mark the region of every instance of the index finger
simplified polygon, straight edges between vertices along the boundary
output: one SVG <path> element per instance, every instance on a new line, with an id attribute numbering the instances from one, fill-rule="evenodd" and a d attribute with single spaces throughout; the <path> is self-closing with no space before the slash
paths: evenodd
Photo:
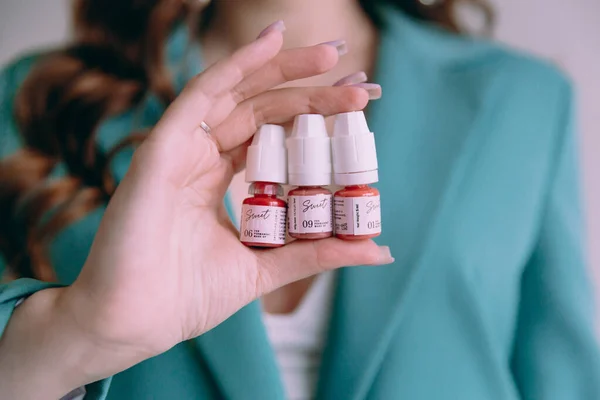
<path id="1" fill-rule="evenodd" d="M 217 97 L 223 93 L 231 90 L 245 78 L 266 64 L 279 53 L 283 44 L 282 29 L 284 29 L 282 22 L 278 21 L 273 29 L 253 42 L 236 51 L 233 55 L 218 62 L 190 81 L 181 94 L 169 107 L 156 127 L 157 131 L 169 131 L 173 130 L 191 132 L 205 119 L 206 114 Z"/>

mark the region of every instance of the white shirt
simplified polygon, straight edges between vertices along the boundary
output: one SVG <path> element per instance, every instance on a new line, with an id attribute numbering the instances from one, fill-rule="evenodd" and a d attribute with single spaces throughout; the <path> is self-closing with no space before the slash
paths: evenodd
<path id="1" fill-rule="evenodd" d="M 288 400 L 307 400 L 315 398 L 318 378 L 322 355 L 325 345 L 331 312 L 334 289 L 335 276 L 333 272 L 326 272 L 317 277 L 294 312 L 281 315 L 262 313 L 268 336 L 275 353 L 281 376 Z"/>

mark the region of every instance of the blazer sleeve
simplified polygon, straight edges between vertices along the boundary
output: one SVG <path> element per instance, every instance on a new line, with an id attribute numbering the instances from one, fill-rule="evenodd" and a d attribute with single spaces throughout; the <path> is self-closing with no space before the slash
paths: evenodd
<path id="1" fill-rule="evenodd" d="M 58 284 L 41 282 L 33 279 L 21 279 L 5 284 L 0 284 L 0 340 L 4 332 L 15 309 L 21 301 L 36 292 L 42 290 L 62 286 Z M 79 388 L 72 392 L 73 396 L 66 397 L 63 399 L 76 399 L 79 393 L 85 393 L 84 400 L 106 400 L 111 378 L 88 385 L 84 388 Z"/>
<path id="2" fill-rule="evenodd" d="M 16 122 L 13 117 L 15 97 L 22 82 L 30 70 L 37 56 L 30 56 L 22 59 L 6 67 L 0 71 L 0 161 L 22 148 L 22 143 Z M 0 284 L 0 340 L 16 307 L 24 299 L 38 291 L 58 286 L 57 284 L 46 283 L 30 279 L 21 279 L 8 283 Z M 85 386 L 85 390 L 76 390 L 70 398 L 75 399 L 78 393 L 86 392 L 84 400 L 104 400 L 108 392 L 110 379 Z M 0 253 L 0 283 L 5 273 L 5 261 Z"/>
<path id="3" fill-rule="evenodd" d="M 521 297 L 512 365 L 513 372 L 522 398 L 528 400 L 600 399 L 600 355 L 595 327 L 593 286 L 585 260 L 585 239 L 578 182 L 577 145 L 574 132 L 573 92 L 566 84 L 563 97 L 563 115 L 559 116 L 557 150 L 550 177 L 538 239 L 535 248 L 522 276 L 521 287 Z"/>

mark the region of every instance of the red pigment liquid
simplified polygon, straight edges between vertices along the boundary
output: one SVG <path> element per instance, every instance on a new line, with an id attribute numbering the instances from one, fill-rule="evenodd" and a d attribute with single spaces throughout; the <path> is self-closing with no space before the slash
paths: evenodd
<path id="1" fill-rule="evenodd" d="M 244 205 L 263 206 L 279 208 L 283 208 L 284 214 L 287 207 L 287 203 L 276 196 L 281 192 L 281 185 L 273 183 L 263 182 L 257 182 L 253 184 L 254 188 L 254 193 L 253 197 L 246 198 L 242 204 Z M 276 248 L 284 246 L 284 244 L 274 243 L 258 243 L 250 241 L 241 241 L 241 243 L 249 247 Z"/>
<path id="2" fill-rule="evenodd" d="M 351 185 L 353 186 L 348 186 L 336 192 L 334 196 L 337 197 L 350 198 L 369 197 L 373 197 L 381 195 L 378 190 L 374 188 L 367 185 Z M 345 240 L 362 240 L 374 238 L 380 235 L 380 233 L 369 234 L 361 235 L 356 235 L 340 234 L 336 233 L 336 237 Z"/>
<path id="3" fill-rule="evenodd" d="M 295 196 L 309 196 L 328 195 L 332 195 L 331 191 L 325 188 L 318 186 L 304 186 L 292 190 L 288 193 L 288 197 Z M 313 233 L 298 233 L 288 232 L 289 236 L 298 239 L 313 240 L 318 239 L 322 239 L 327 238 L 333 236 L 333 229 L 327 232 Z M 330 204 L 330 213 L 332 210 L 332 204 Z"/>

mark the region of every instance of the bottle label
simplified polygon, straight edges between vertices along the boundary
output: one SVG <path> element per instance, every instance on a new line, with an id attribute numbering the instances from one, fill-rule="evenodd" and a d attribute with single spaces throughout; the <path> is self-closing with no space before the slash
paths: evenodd
<path id="1" fill-rule="evenodd" d="M 309 196 L 288 196 L 288 214 L 289 222 L 288 229 L 290 233 L 296 233 L 300 234 L 307 233 L 320 233 L 333 231 L 332 211 L 332 194 L 320 194 Z"/>
<path id="2" fill-rule="evenodd" d="M 334 199 L 334 206 L 335 228 L 336 234 L 353 235 L 368 235 L 381 233 L 381 221 L 380 196 L 364 197 L 336 197 Z"/>
<path id="3" fill-rule="evenodd" d="M 243 204 L 240 233 L 240 241 L 251 243 L 274 244 L 285 244 L 286 234 L 286 208 L 282 207 L 262 206 Z"/>

